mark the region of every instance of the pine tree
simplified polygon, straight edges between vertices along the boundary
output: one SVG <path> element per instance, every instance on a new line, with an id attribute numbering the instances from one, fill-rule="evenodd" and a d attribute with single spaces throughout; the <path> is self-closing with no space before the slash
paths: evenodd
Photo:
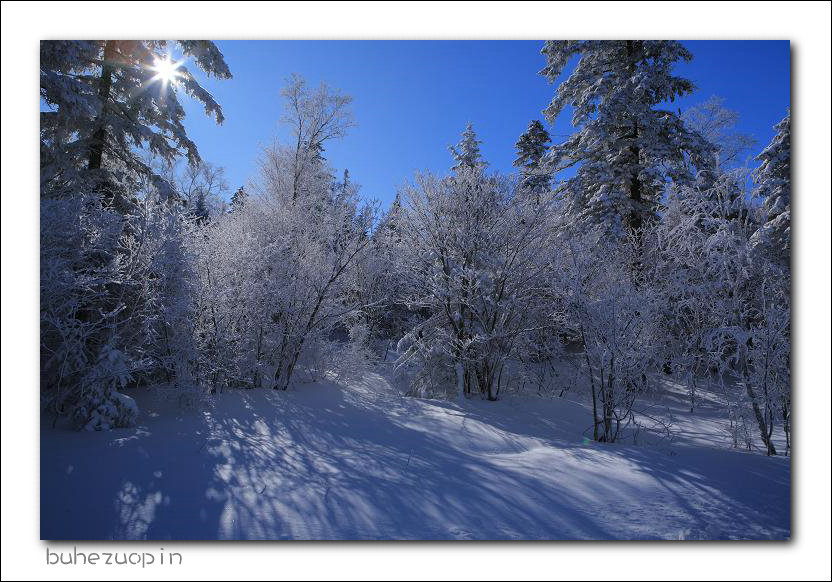
<path id="1" fill-rule="evenodd" d="M 755 159 L 762 164 L 754 171 L 753 176 L 757 185 L 755 196 L 762 198 L 762 225 L 755 237 L 755 242 L 761 243 L 775 254 L 782 263 L 788 264 L 790 255 L 790 113 L 773 128 L 778 132 L 768 146 Z"/>
<path id="2" fill-rule="evenodd" d="M 551 181 L 551 177 L 541 163 L 546 152 L 551 138 L 539 120 L 534 120 L 520 137 L 515 146 L 517 150 L 517 156 L 512 165 L 519 168 L 522 176 L 520 186 L 522 190 L 534 193 L 538 193 L 548 190 Z"/>
<path id="3" fill-rule="evenodd" d="M 387 341 L 387 349 L 406 333 L 408 321 L 412 315 L 403 299 L 405 292 L 402 278 L 396 270 L 403 248 L 407 244 L 403 235 L 401 221 L 403 212 L 400 193 L 397 192 L 389 210 L 383 214 L 373 232 L 370 250 L 364 261 L 366 274 L 364 286 L 368 299 L 364 301 L 367 306 L 364 310 L 371 335 Z"/>
<path id="4" fill-rule="evenodd" d="M 219 124 L 224 120 L 221 107 L 183 65 L 184 59 L 191 57 L 205 73 L 226 80 L 231 74 L 219 50 L 211 41 L 176 41 L 175 45 L 183 56 L 183 61 L 171 64 L 169 53 L 171 42 L 165 41 L 42 41 L 40 47 L 41 100 L 48 110 L 41 112 L 41 195 L 56 197 L 88 188 L 100 193 L 103 201 L 121 212 L 127 212 L 129 203 L 124 194 L 124 186 L 137 176 L 152 180 L 161 190 L 170 191 L 169 185 L 139 156 L 143 148 L 153 157 L 170 164 L 183 153 L 191 164 L 196 164 L 200 158 L 196 145 L 188 138 L 183 123 L 184 111 L 178 100 L 180 92 L 200 101 L 208 114 L 213 115 Z"/>
<path id="5" fill-rule="evenodd" d="M 247 202 L 248 195 L 243 186 L 242 186 L 232 195 L 231 202 L 231 211 L 237 211 L 244 207 Z"/>
<path id="6" fill-rule="evenodd" d="M 204 223 L 208 221 L 210 217 L 210 213 L 206 201 L 206 195 L 204 191 L 200 191 L 197 195 L 195 203 L 191 213 L 194 220 L 200 223 Z"/>
<path id="7" fill-rule="evenodd" d="M 482 171 L 488 164 L 482 160 L 479 146 L 482 142 L 478 140 L 471 123 L 468 123 L 465 131 L 461 134 L 462 138 L 456 146 L 449 146 L 449 149 L 456 163 L 452 168 L 455 173 L 463 169 Z"/>
<path id="8" fill-rule="evenodd" d="M 547 41 L 542 51 L 548 61 L 541 73 L 552 82 L 558 78 L 573 57 L 578 56 L 579 60 L 573 72 L 559 85 L 555 97 L 543 114 L 552 123 L 567 105 L 573 106 L 572 124 L 579 130 L 565 142 L 551 147 L 548 161 L 555 172 L 578 165 L 576 173 L 561 186 L 570 212 L 577 220 L 603 224 L 615 232 L 638 231 L 645 221 L 655 217 L 667 180 L 687 182 L 693 179 L 689 167 L 702 168 L 711 163 L 713 147 L 697 134 L 689 130 L 676 113 L 655 108 L 659 104 L 690 93 L 695 88 L 690 81 L 672 74 L 673 65 L 680 60 L 689 61 L 693 57 L 678 41 Z"/>
<path id="9" fill-rule="evenodd" d="M 342 180 L 339 182 L 336 180 L 333 185 L 333 195 L 336 200 L 345 196 L 347 196 L 353 187 L 350 178 L 349 169 L 344 169 Z"/>

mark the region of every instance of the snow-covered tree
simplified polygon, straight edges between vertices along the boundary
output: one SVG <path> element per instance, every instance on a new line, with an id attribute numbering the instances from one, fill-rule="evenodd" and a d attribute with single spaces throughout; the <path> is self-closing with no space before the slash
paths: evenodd
<path id="1" fill-rule="evenodd" d="M 225 204 L 224 199 L 228 191 L 224 169 L 208 162 L 200 160 L 195 164 L 177 164 L 171 176 L 171 181 L 188 214 L 198 220 L 204 221 L 212 217 L 222 214 Z"/>
<path id="2" fill-rule="evenodd" d="M 199 330 L 203 339 L 205 381 L 216 388 L 224 386 L 268 386 L 286 390 L 294 380 L 299 366 L 305 363 L 361 308 L 349 294 L 349 275 L 369 241 L 368 231 L 373 219 L 371 209 L 359 206 L 358 200 L 352 197 L 318 208 L 319 200 L 329 193 L 328 184 L 322 184 L 323 191 L 305 190 L 305 196 L 293 200 L 291 170 L 285 177 L 285 190 L 269 190 L 275 183 L 259 185 L 257 193 L 246 205 L 214 222 L 209 229 L 194 239 L 200 282 Z M 294 158 L 289 152 L 287 162 Z"/>
<path id="3" fill-rule="evenodd" d="M 209 41 L 43 41 L 40 46 L 41 96 L 41 387 L 45 403 L 58 413 L 71 416 L 78 427 L 105 428 L 131 421 L 135 415 L 123 413 L 125 400 L 116 389 L 154 376 L 164 349 L 153 337 L 164 330 L 159 320 L 169 316 L 174 321 L 172 302 L 181 296 L 183 279 L 169 270 L 178 260 L 176 238 L 182 216 L 173 200 L 181 198 L 159 168 L 170 167 L 180 155 L 195 166 L 201 161 L 195 144 L 188 138 L 183 125 L 184 111 L 177 99 L 183 93 L 202 102 L 207 112 L 222 122 L 221 108 L 181 63 L 170 63 L 167 51 L 175 46 L 184 58 L 192 58 L 207 74 L 229 79 L 230 73 L 218 49 Z"/>
<path id="4" fill-rule="evenodd" d="M 130 229 L 124 229 L 124 218 L 111 207 L 106 207 L 96 193 L 41 200 L 41 389 L 46 405 L 57 414 L 71 417 L 77 427 L 101 428 L 124 426 L 123 421 L 136 419 L 118 412 L 125 400 L 118 390 L 132 384 L 166 382 L 180 386 L 190 382 L 194 351 L 190 261 L 185 250 L 187 223 L 182 209 L 152 196 L 137 198 L 130 219 Z"/>
<path id="5" fill-rule="evenodd" d="M 687 127 L 701 136 L 716 147 L 717 165 L 723 168 L 730 168 L 741 163 L 743 154 L 755 145 L 756 141 L 751 135 L 736 131 L 735 128 L 739 120 L 739 113 L 724 107 L 724 97 L 712 96 L 707 100 L 686 110 L 682 114 L 682 119 Z"/>
<path id="6" fill-rule="evenodd" d="M 519 189 L 532 193 L 538 193 L 548 190 L 551 182 L 551 176 L 542 161 L 551 140 L 549 134 L 539 120 L 533 120 L 515 145 L 517 152 L 517 156 L 512 164 L 519 169 L 522 177 Z"/>
<path id="7" fill-rule="evenodd" d="M 308 149 L 303 139 L 292 146 L 276 145 L 265 150 L 260 161 L 261 171 L 252 184 L 252 192 L 245 204 L 217 220 L 193 237 L 199 291 L 197 328 L 201 343 L 203 379 L 216 390 L 226 386 L 267 386 L 285 390 L 293 383 L 301 366 L 317 374 L 316 366 L 322 363 L 315 353 L 327 349 L 339 332 L 349 328 L 362 307 L 351 294 L 350 275 L 370 241 L 370 228 L 374 220 L 374 208 L 359 201 L 356 187 L 335 191 L 329 178 L 333 171 L 323 159 L 298 167 L 298 160 L 311 161 L 294 148 Z M 290 121 L 303 132 L 334 111 L 330 97 L 309 101 L 302 91 L 293 93 L 298 99 L 289 99 Z M 320 140 L 333 138 L 332 128 L 316 134 Z M 338 114 L 346 119 L 347 111 L 341 107 Z M 345 105 L 349 98 L 339 97 L 338 102 Z"/>
<path id="8" fill-rule="evenodd" d="M 757 187 L 753 194 L 763 200 L 763 223 L 755 238 L 755 242 L 770 250 L 782 264 L 788 265 L 790 260 L 790 198 L 791 194 L 790 173 L 790 111 L 789 114 L 775 126 L 776 134 L 768 146 L 756 158 L 761 164 L 753 174 Z"/>
<path id="9" fill-rule="evenodd" d="M 675 371 L 689 383 L 692 406 L 695 398 L 697 380 L 721 387 L 731 427 L 737 443 L 739 433 L 745 432 L 746 409 L 750 407 L 767 453 L 776 453 L 771 437 L 776 419 L 790 417 L 788 381 L 789 326 L 788 271 L 754 250 L 753 237 L 760 224 L 745 187 L 748 181 L 746 172 L 740 170 L 719 174 L 717 180 L 709 185 L 685 186 L 672 190 L 663 221 L 656 231 L 656 254 L 650 266 L 655 269 L 652 285 L 659 293 L 663 304 L 658 321 L 662 331 L 660 336 Z"/>
<path id="10" fill-rule="evenodd" d="M 415 315 L 399 300 L 404 294 L 404 283 L 397 270 L 397 266 L 408 242 L 403 231 L 401 195 L 397 192 L 389 210 L 382 215 L 372 234 L 372 239 L 368 252 L 364 254 L 356 272 L 355 288 L 364 306 L 362 310 L 370 337 L 382 341 L 385 359 L 389 348 L 397 343 L 409 329 Z"/>
<path id="11" fill-rule="evenodd" d="M 754 387 L 754 398 L 758 400 L 763 420 L 761 424 L 761 436 L 769 454 L 777 453 L 771 443 L 773 430 L 777 421 L 781 423 L 786 439 L 786 454 L 789 454 L 791 430 L 791 399 L 790 394 L 791 374 L 790 370 L 791 352 L 791 312 L 788 294 L 788 280 L 775 276 L 762 277 L 761 285 L 758 290 L 756 300 L 757 307 L 755 320 L 749 331 L 748 370 L 747 382 Z"/>
<path id="12" fill-rule="evenodd" d="M 733 189 L 713 189 L 705 194 L 698 188 L 689 193 L 675 188 L 670 191 L 661 222 L 657 224 L 650 246 L 652 253 L 648 264 L 651 287 L 656 290 L 662 304 L 656 315 L 659 329 L 656 348 L 661 354 L 665 373 L 674 374 L 687 385 L 691 413 L 695 410 L 701 385 L 708 381 L 712 362 L 705 346 L 707 333 L 715 326 L 713 299 L 713 282 L 705 264 L 701 259 L 709 238 L 719 228 L 715 225 L 733 212 Z"/>
<path id="13" fill-rule="evenodd" d="M 350 108 L 352 97 L 341 93 L 322 83 L 315 89 L 310 89 L 303 77 L 294 73 L 287 81 L 287 86 L 280 92 L 286 102 L 285 112 L 282 120 L 290 129 L 294 139 L 291 150 L 294 156 L 291 162 L 293 198 L 298 198 L 308 187 L 304 180 L 318 179 L 317 174 L 323 171 L 325 167 L 323 153 L 327 140 L 343 138 L 355 124 Z M 331 173 L 326 175 L 331 181 Z"/>
<path id="14" fill-rule="evenodd" d="M 40 47 L 41 100 L 45 110 L 41 112 L 41 191 L 43 196 L 58 196 L 91 186 L 122 213 L 129 211 L 129 202 L 119 187 L 136 174 L 161 179 L 142 158 L 139 150 L 144 149 L 156 158 L 171 163 L 183 154 L 194 165 L 199 159 L 198 147 L 187 135 L 183 123 L 184 111 L 178 97 L 183 93 L 203 104 L 207 113 L 214 116 L 218 124 L 224 120 L 221 107 L 199 83 L 182 62 L 171 63 L 170 51 L 175 47 L 184 59 L 192 58 L 206 74 L 227 80 L 231 74 L 219 50 L 211 41 L 42 41 Z"/>
<path id="15" fill-rule="evenodd" d="M 456 146 L 450 146 L 448 148 L 452 155 L 455 163 L 451 170 L 457 172 L 463 169 L 476 170 L 482 171 L 488 165 L 482 158 L 480 151 L 480 145 L 482 141 L 477 139 L 477 135 L 473 129 L 472 123 L 468 123 L 465 131 L 461 134 L 462 138 Z"/>
<path id="16" fill-rule="evenodd" d="M 489 400 L 497 399 L 509 376 L 502 374 L 509 358 L 516 353 L 518 339 L 537 325 L 532 307 L 538 303 L 539 288 L 532 283 L 548 264 L 543 259 L 552 230 L 545 227 L 545 200 L 539 205 L 528 197 L 514 196 L 511 182 L 498 176 L 487 176 L 477 168 L 460 167 L 452 177 L 440 178 L 429 174 L 417 175 L 416 182 L 403 188 L 402 229 L 407 241 L 399 265 L 399 276 L 403 279 L 404 295 L 401 300 L 411 309 L 424 315 L 399 344 L 404 350 L 400 358 L 400 365 L 416 360 L 421 368 L 415 379 L 417 391 L 436 383 L 446 390 L 456 382 L 458 399 L 476 393 Z"/>
<path id="17" fill-rule="evenodd" d="M 122 231 L 118 214 L 101 206 L 96 196 L 89 194 L 56 199 L 42 199 L 40 207 L 40 356 L 41 392 L 44 406 L 58 415 L 73 415 L 80 429 L 90 420 L 92 411 L 112 400 L 112 384 L 104 378 L 104 371 L 96 371 L 97 362 L 111 362 L 107 357 L 102 359 L 104 350 L 117 351 L 118 331 L 131 323 L 132 317 L 124 311 L 124 304 L 114 306 L 107 284 L 126 278 L 124 263 L 104 259 L 114 256 Z M 87 419 L 76 416 L 75 409 L 82 409 L 88 413 Z M 130 369 L 123 369 L 118 377 L 126 379 Z M 101 381 L 87 382 L 93 376 Z"/>
<path id="18" fill-rule="evenodd" d="M 584 362 L 593 415 L 592 433 L 594 440 L 614 443 L 634 420 L 636 401 L 650 390 L 649 378 L 657 366 L 656 348 L 657 295 L 652 287 L 634 282 L 629 269 L 637 247 L 629 241 L 611 237 L 602 225 L 583 230 L 566 223 L 558 247 L 560 251 L 553 257 L 557 265 L 550 280 L 550 286 L 554 295 L 559 297 L 560 309 L 551 310 L 555 324 L 576 339 Z"/>
<path id="19" fill-rule="evenodd" d="M 575 175 L 564 182 L 560 189 L 574 218 L 592 223 L 601 223 L 616 233 L 638 230 L 644 223 L 654 218 L 668 181 L 685 182 L 693 180 L 687 161 L 695 168 L 707 167 L 712 161 L 712 146 L 702 137 L 688 129 L 679 115 L 658 106 L 691 92 L 694 87 L 689 80 L 673 75 L 672 69 L 676 62 L 692 60 L 692 55 L 681 43 L 673 41 L 547 41 L 542 50 L 547 62 L 541 73 L 552 82 L 559 77 L 573 57 L 578 57 L 578 62 L 571 74 L 559 84 L 554 98 L 544 112 L 548 121 L 553 122 L 566 106 L 572 106 L 572 123 L 578 131 L 563 143 L 553 145 L 547 157 L 552 172 L 576 166 Z"/>
<path id="20" fill-rule="evenodd" d="M 174 388 L 193 388 L 197 385 L 195 371 L 198 355 L 196 351 L 194 320 L 194 297 L 195 287 L 194 258 L 189 248 L 189 241 L 198 225 L 186 209 L 170 205 L 154 196 L 148 196 L 140 199 L 132 219 L 133 233 L 122 242 L 126 252 L 133 257 L 137 278 L 143 284 L 140 296 L 144 305 L 144 325 L 140 328 L 142 333 L 131 338 L 132 347 L 144 355 L 137 366 L 135 374 L 144 384 L 164 383 Z"/>
<path id="21" fill-rule="evenodd" d="M 248 194 L 243 186 L 239 187 L 231 197 L 231 206 L 230 210 L 233 211 L 241 209 L 247 202 L 248 198 Z"/>

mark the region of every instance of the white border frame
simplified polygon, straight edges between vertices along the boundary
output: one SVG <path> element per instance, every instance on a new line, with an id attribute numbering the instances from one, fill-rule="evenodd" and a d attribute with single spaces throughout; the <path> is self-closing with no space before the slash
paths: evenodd
<path id="1" fill-rule="evenodd" d="M 2 362 L 2 579 L 167 579 L 315 579 L 617 579 L 830 579 L 830 68 L 830 3 L 606 2 L 302 3 L 2 2 Z M 37 132 L 38 40 L 51 38 L 170 37 L 174 34 L 194 38 L 394 38 L 427 39 L 611 37 L 702 39 L 788 39 L 792 41 L 794 179 L 796 196 L 794 240 L 795 418 L 792 541 L 776 543 L 358 543 L 170 543 L 166 549 L 184 553 L 185 565 L 174 569 L 45 566 L 46 543 L 39 541 L 39 428 L 36 413 L 38 397 L 38 155 Z M 64 551 L 76 544 L 82 551 L 157 551 L 162 544 L 112 543 L 61 544 Z"/>

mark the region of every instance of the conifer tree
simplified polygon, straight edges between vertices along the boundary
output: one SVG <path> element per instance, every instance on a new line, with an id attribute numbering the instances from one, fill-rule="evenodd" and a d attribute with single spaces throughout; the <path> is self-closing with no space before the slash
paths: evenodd
<path id="1" fill-rule="evenodd" d="M 789 264 L 790 249 L 790 112 L 774 127 L 777 132 L 771 143 L 755 158 L 762 164 L 753 174 L 757 187 L 754 195 L 762 198 L 762 225 L 755 237 L 755 242 L 763 244 L 775 254 L 781 263 Z"/>
<path id="2" fill-rule="evenodd" d="M 248 199 L 248 195 L 243 185 L 232 195 L 231 202 L 231 212 L 236 211 L 244 207 Z"/>
<path id="3" fill-rule="evenodd" d="M 551 147 L 548 161 L 555 172 L 577 166 L 577 172 L 560 187 L 567 201 L 568 209 L 575 219 L 604 225 L 614 232 L 637 231 L 645 222 L 656 215 L 667 181 L 688 182 L 694 179 L 690 168 L 702 168 L 711 163 L 713 147 L 699 135 L 689 130 L 676 112 L 657 108 L 661 104 L 692 92 L 695 86 L 687 79 L 673 75 L 673 66 L 679 61 L 691 61 L 692 55 L 681 43 L 674 41 L 547 41 L 542 51 L 548 61 L 541 73 L 552 82 L 559 77 L 573 57 L 578 57 L 578 63 L 572 73 L 559 85 L 554 98 L 544 113 L 552 123 L 567 105 L 573 106 L 572 124 L 578 131 L 564 142 Z"/>
<path id="4" fill-rule="evenodd" d="M 482 160 L 480 149 L 481 140 L 478 140 L 471 123 L 468 123 L 465 131 L 461 134 L 462 138 L 456 146 L 449 146 L 449 150 L 454 158 L 456 164 L 451 168 L 455 173 L 462 169 L 475 170 L 483 170 L 488 164 Z"/>
<path id="5" fill-rule="evenodd" d="M 41 112 L 41 188 L 43 196 L 63 196 L 89 187 L 99 193 L 103 201 L 123 213 L 130 207 L 123 189 L 137 176 L 148 178 L 162 190 L 170 192 L 170 185 L 141 159 L 140 149 L 144 148 L 152 157 L 170 164 L 183 154 L 193 166 L 201 159 L 196 146 L 188 136 L 183 125 L 184 111 L 178 97 L 183 93 L 201 102 L 207 113 L 222 124 L 223 116 L 221 107 L 199 83 L 184 64 L 185 59 L 192 58 L 206 74 L 223 79 L 232 78 L 220 50 L 210 41 L 50 41 L 40 42 L 40 95 L 46 111 Z M 171 62 L 170 50 L 174 47 L 182 54 L 182 61 Z"/>
<path id="6" fill-rule="evenodd" d="M 517 150 L 517 156 L 512 165 L 519 168 L 522 176 L 520 186 L 522 190 L 534 193 L 545 191 L 549 188 L 551 177 L 541 163 L 551 139 L 540 120 L 534 120 L 529 125 L 527 129 L 520 137 L 515 146 Z"/>

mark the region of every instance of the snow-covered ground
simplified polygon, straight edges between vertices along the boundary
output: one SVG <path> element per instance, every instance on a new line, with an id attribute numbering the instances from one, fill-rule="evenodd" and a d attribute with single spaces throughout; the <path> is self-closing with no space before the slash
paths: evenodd
<path id="1" fill-rule="evenodd" d="M 137 428 L 85 434 L 54 428 L 46 417 L 41 430 L 41 538 L 48 539 L 782 539 L 790 537 L 790 459 L 731 449 L 725 422 L 703 398 L 695 414 L 689 414 L 683 392 L 668 384 L 664 397 L 651 404 L 651 415 L 673 418 L 673 440 L 646 433 L 620 444 L 597 444 L 582 436 L 591 420 L 588 405 L 570 398 L 508 397 L 498 402 L 468 401 L 464 404 L 402 397 L 382 374 L 371 373 L 345 387 L 333 383 L 311 384 L 284 393 L 267 390 L 226 392 L 198 411 L 184 411 L 147 394 L 134 394 L 143 410 Z"/>

